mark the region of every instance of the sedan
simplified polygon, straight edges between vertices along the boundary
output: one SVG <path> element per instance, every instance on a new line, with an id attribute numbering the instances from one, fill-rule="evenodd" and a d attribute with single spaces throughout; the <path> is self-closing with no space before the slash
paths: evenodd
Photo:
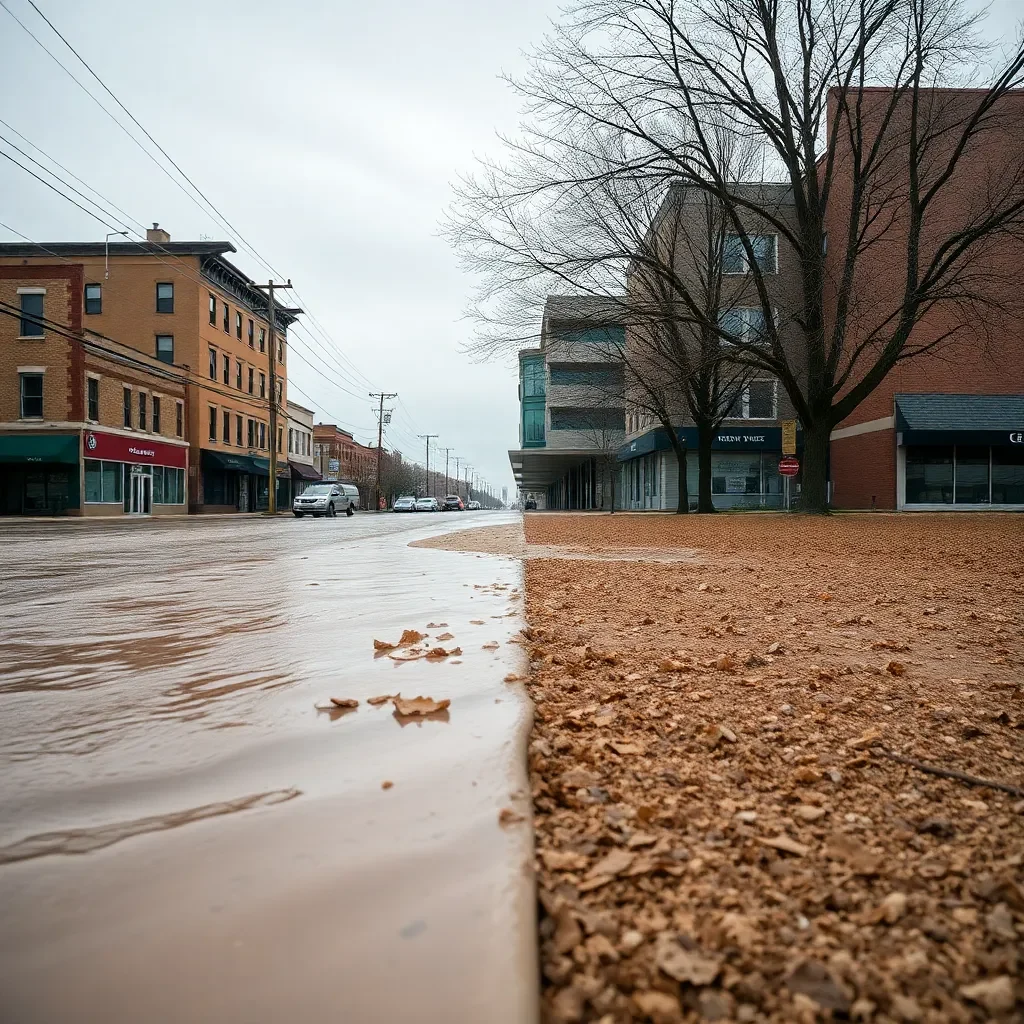
<path id="1" fill-rule="evenodd" d="M 396 499 L 393 505 L 393 512 L 416 512 L 416 498 L 409 496 L 404 496 Z"/>
<path id="2" fill-rule="evenodd" d="M 416 500 L 415 505 L 415 511 L 420 512 L 436 512 L 440 510 L 437 499 L 432 497 L 424 497 Z"/>

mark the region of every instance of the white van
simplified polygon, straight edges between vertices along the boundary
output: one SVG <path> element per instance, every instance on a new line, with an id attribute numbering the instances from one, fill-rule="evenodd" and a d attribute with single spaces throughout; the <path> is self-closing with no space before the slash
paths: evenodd
<path id="1" fill-rule="evenodd" d="M 308 513 L 315 517 L 324 516 L 332 517 L 342 511 L 351 516 L 359 507 L 359 494 L 356 485 L 339 483 L 321 483 L 311 485 L 293 500 L 293 513 L 298 519 Z"/>

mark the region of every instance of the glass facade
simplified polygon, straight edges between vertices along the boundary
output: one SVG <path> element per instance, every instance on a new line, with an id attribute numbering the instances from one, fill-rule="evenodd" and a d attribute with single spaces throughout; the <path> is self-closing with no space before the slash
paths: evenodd
<path id="1" fill-rule="evenodd" d="M 994 447 L 971 445 L 910 445 L 905 448 L 905 505 L 1007 505 L 1024 504 L 1024 451 L 1014 447 Z"/>

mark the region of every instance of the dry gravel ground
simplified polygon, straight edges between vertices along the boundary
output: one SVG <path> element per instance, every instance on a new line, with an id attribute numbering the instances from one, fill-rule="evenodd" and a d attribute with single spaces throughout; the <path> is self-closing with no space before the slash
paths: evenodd
<path id="1" fill-rule="evenodd" d="M 527 635 L 536 723 L 530 754 L 535 817 L 545 1015 L 549 1022 L 862 1020 L 876 1022 L 1021 1021 L 1024 991 L 1020 975 L 1024 918 L 1024 795 L 939 777 L 891 759 L 887 753 L 1024 788 L 1024 519 L 1010 516 L 873 515 L 814 518 L 754 514 L 696 517 L 527 515 L 526 540 L 538 550 L 572 547 L 574 559 L 536 558 L 526 561 Z M 628 549 L 680 553 L 680 562 L 579 560 L 580 553 Z"/>

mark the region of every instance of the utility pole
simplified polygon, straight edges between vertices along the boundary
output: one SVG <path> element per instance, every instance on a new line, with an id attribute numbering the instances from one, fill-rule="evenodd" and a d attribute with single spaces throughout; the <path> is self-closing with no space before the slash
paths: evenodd
<path id="1" fill-rule="evenodd" d="M 445 495 L 449 494 L 449 463 L 450 453 L 453 449 L 447 446 L 444 450 L 446 452 L 445 475 Z"/>
<path id="2" fill-rule="evenodd" d="M 430 479 L 429 462 L 430 442 L 432 438 L 436 439 L 439 435 L 435 434 L 428 434 L 424 435 L 417 435 L 420 439 L 425 439 L 426 445 L 426 470 L 425 491 L 429 489 L 431 493 L 424 496 L 433 496 Z"/>
<path id="3" fill-rule="evenodd" d="M 268 362 L 270 392 L 269 397 L 269 456 L 268 514 L 273 515 L 277 512 L 277 415 L 278 409 L 276 371 L 277 344 L 276 337 L 276 319 L 274 297 L 275 288 L 284 289 L 292 289 L 290 277 L 286 284 L 275 284 L 273 280 L 269 281 L 267 286 L 255 286 L 261 290 L 266 289 L 268 301 L 268 341 L 269 345 Z"/>
<path id="4" fill-rule="evenodd" d="M 470 477 L 471 467 L 467 466 L 465 468 L 465 478 L 467 490 L 467 501 L 472 500 L 472 488 L 470 484 Z"/>
<path id="5" fill-rule="evenodd" d="M 397 397 L 397 393 L 369 393 L 369 398 L 379 397 L 380 401 L 378 424 L 378 440 L 376 460 L 376 512 L 381 512 L 381 499 L 382 495 L 381 486 L 382 435 L 382 431 L 384 419 L 384 400 Z"/>
<path id="6" fill-rule="evenodd" d="M 459 469 L 460 457 L 456 456 L 455 458 L 456 470 L 454 477 L 456 481 L 456 491 L 460 491 L 460 485 L 461 483 L 459 473 Z"/>

